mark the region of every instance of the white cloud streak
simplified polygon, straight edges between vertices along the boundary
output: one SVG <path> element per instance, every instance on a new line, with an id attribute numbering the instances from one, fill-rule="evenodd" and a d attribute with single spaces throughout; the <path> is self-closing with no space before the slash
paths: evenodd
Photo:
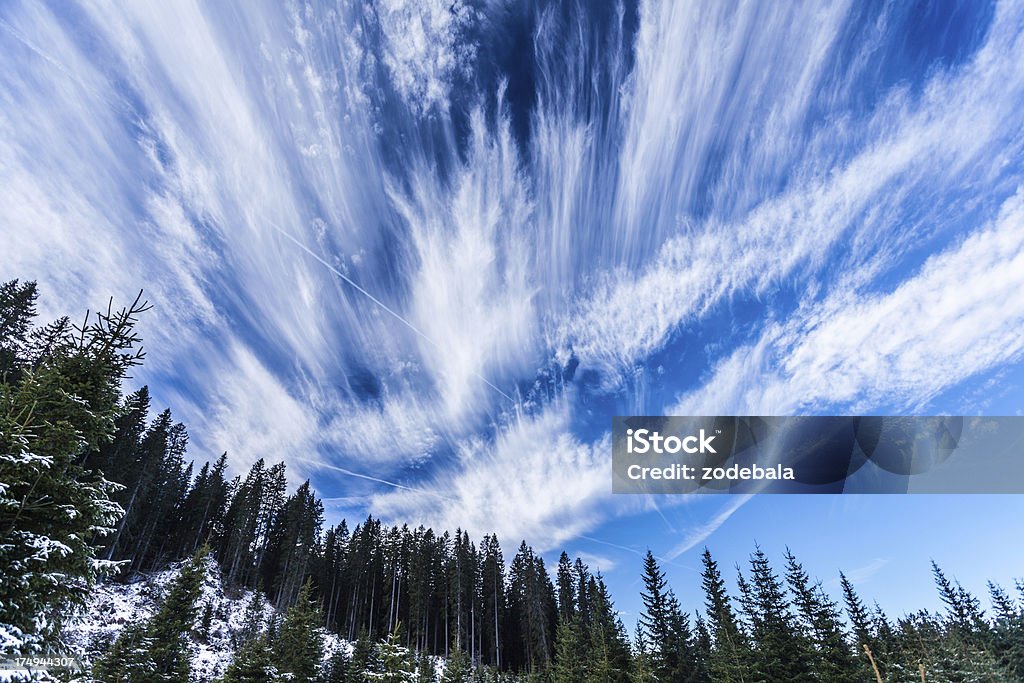
<path id="1" fill-rule="evenodd" d="M 582 443 L 567 432 L 569 414 L 563 405 L 553 407 L 536 417 L 524 419 L 498 436 L 495 444 L 469 443 L 461 450 L 459 467 L 431 483 L 433 489 L 446 492 L 447 500 L 401 491 L 383 493 L 371 500 L 370 509 L 385 519 L 427 524 L 440 529 L 465 528 L 475 535 L 495 532 L 504 543 L 516 543 L 525 538 L 542 553 L 591 528 L 615 507 L 610 492 L 610 445 L 606 438 L 592 445 Z"/>
<path id="2" fill-rule="evenodd" d="M 919 410 L 944 390 L 993 367 L 1019 360 L 1024 350 L 1024 303 L 1016 293 L 1024 289 L 1024 190 L 1005 202 L 994 222 L 943 253 L 931 257 L 917 274 L 886 295 L 854 297 L 841 292 L 785 324 L 772 325 L 756 344 L 739 349 L 718 365 L 708 383 L 684 396 L 667 412 L 678 414 L 789 414 L 830 407 L 844 407 L 857 414 L 890 405 L 900 410 Z"/>

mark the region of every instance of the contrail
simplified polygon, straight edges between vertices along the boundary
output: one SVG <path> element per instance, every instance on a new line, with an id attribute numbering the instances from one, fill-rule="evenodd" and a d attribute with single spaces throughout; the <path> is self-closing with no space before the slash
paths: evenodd
<path id="1" fill-rule="evenodd" d="M 436 492 L 421 488 L 412 487 L 394 482 L 356 472 L 334 465 L 324 463 L 320 466 L 350 476 L 393 487 L 394 488 L 433 496 L 449 502 L 455 502 L 451 499 Z"/>
<path id="2" fill-rule="evenodd" d="M 411 323 L 340 271 L 286 231 L 270 222 L 272 228 L 315 259 L 327 268 L 333 273 L 411 330 L 424 340 L 437 349 L 443 351 L 442 347 Z M 484 377 L 478 373 L 471 371 L 472 374 L 509 401 L 515 401 L 512 397 L 500 389 Z"/>
<path id="3" fill-rule="evenodd" d="M 436 492 L 421 488 L 413 487 L 353 471 L 342 467 L 306 457 L 291 458 L 309 463 L 317 467 L 336 471 L 342 474 L 353 477 L 389 486 L 394 488 L 433 496 L 449 502 L 454 502 L 453 500 Z"/>
<path id="4" fill-rule="evenodd" d="M 5 20 L 0 17 L 0 25 L 15 39 L 41 59 L 49 64 L 70 80 L 77 84 L 89 93 L 106 102 L 116 109 L 123 109 L 124 102 L 115 100 L 100 92 L 75 74 L 61 62 L 28 40 L 13 26 Z"/>

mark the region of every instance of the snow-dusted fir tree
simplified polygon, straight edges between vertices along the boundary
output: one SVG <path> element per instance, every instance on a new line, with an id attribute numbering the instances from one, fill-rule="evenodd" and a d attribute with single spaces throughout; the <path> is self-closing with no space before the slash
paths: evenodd
<path id="1" fill-rule="evenodd" d="M 324 683 L 353 683 L 357 680 L 355 672 L 353 667 L 352 658 L 345 648 L 339 647 L 331 656 L 325 664 L 325 670 L 322 678 Z"/>
<path id="2" fill-rule="evenodd" d="M 37 653 L 58 645 L 62 621 L 83 603 L 90 587 L 107 565 L 97 560 L 95 541 L 110 531 L 123 511 L 109 499 L 115 485 L 82 467 L 83 455 L 95 449 L 111 435 L 120 394 L 120 383 L 127 369 L 143 358 L 133 329 L 137 315 L 148 307 L 139 299 L 127 309 L 88 316 L 79 328 L 66 319 L 32 330 L 37 293 L 35 283 L 13 281 L 0 285 L 0 657 Z"/>
<path id="3" fill-rule="evenodd" d="M 416 667 L 413 654 L 409 649 L 401 644 L 401 627 L 397 624 L 385 640 L 377 645 L 377 650 L 381 671 L 365 671 L 364 675 L 368 681 L 379 681 L 383 683 L 415 683 L 417 679 Z"/>
<path id="4" fill-rule="evenodd" d="M 472 672 L 472 668 L 467 655 L 460 647 L 457 638 L 451 649 L 449 657 L 446 662 L 442 679 L 442 683 L 468 683 Z"/>
<path id="5" fill-rule="evenodd" d="M 279 680 L 278 670 L 274 663 L 274 658 L 265 635 L 260 635 L 247 641 L 236 651 L 234 659 L 225 672 L 223 683 L 269 683 Z M 340 683 L 345 683 L 343 678 Z"/>
<path id="6" fill-rule="evenodd" d="M 323 616 L 318 604 L 311 596 L 312 588 L 308 580 L 300 590 L 297 601 L 287 612 L 273 645 L 274 659 L 278 670 L 294 683 L 314 683 L 318 678 L 323 649 L 323 637 L 322 632 Z"/>

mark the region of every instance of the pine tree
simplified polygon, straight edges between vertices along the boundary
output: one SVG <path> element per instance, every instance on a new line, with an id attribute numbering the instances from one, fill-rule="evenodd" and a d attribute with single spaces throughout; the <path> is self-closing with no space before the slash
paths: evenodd
<path id="1" fill-rule="evenodd" d="M 905 676 L 905 670 L 910 669 L 909 673 L 916 674 L 921 670 L 916 667 L 923 667 L 926 680 L 931 683 L 998 682 L 1011 680 L 991 652 L 976 647 L 960 633 L 942 620 L 923 610 L 899 620 L 900 637 L 906 644 L 901 661 L 889 667 L 891 672 Z M 904 666 L 912 662 L 914 666 Z"/>
<path id="2" fill-rule="evenodd" d="M 751 626 L 751 633 L 754 644 L 753 680 L 764 680 L 807 681 L 812 679 L 810 673 L 810 645 L 800 636 L 783 586 L 773 571 L 766 556 L 759 547 L 750 557 L 751 579 L 748 583 L 741 574 L 738 580 L 741 596 L 740 602 L 746 617 Z"/>
<path id="3" fill-rule="evenodd" d="M 663 661 L 667 669 L 668 680 L 677 681 L 681 683 L 697 683 L 700 677 L 700 668 L 699 664 L 688 615 L 682 611 L 678 601 L 670 589 L 667 596 L 669 635 L 663 655 Z"/>
<path id="4" fill-rule="evenodd" d="M 213 542 L 223 522 L 228 496 L 228 483 L 225 477 L 227 459 L 225 452 L 212 466 L 205 462 L 182 503 L 182 516 L 175 540 L 176 547 L 185 552 L 191 552 L 204 542 Z"/>
<path id="5" fill-rule="evenodd" d="M 984 649 L 989 646 L 991 633 L 978 599 L 967 591 L 957 582 L 950 581 L 934 561 L 931 562 L 933 573 L 942 600 L 947 606 L 947 625 L 960 639 L 978 649 Z"/>
<path id="6" fill-rule="evenodd" d="M 747 674 L 750 652 L 746 636 L 742 631 L 734 611 L 725 584 L 718 566 L 706 547 L 702 556 L 703 569 L 702 576 L 702 584 L 706 597 L 705 607 L 709 620 L 709 629 L 712 640 L 712 646 L 708 664 L 709 671 L 716 681 L 724 683 L 744 683 L 750 678 Z"/>
<path id="7" fill-rule="evenodd" d="M 652 671 L 657 680 L 683 683 L 694 680 L 697 672 L 696 659 L 688 618 L 682 611 L 672 591 L 668 589 L 664 575 L 652 553 L 648 551 L 644 559 L 643 583 L 645 588 L 641 595 L 644 606 L 639 622 L 642 626 L 646 640 L 650 643 Z"/>
<path id="8" fill-rule="evenodd" d="M 585 650 L 585 640 L 580 632 L 581 628 L 580 619 L 576 616 L 569 616 L 560 620 L 556 635 L 556 648 L 552 679 L 552 683 L 580 683 L 585 680 L 587 673 L 587 663 L 591 658 L 591 654 Z"/>
<path id="9" fill-rule="evenodd" d="M 0 628 L 5 635 L 0 655 L 33 654 L 57 643 L 65 617 L 82 605 L 94 581 L 111 566 L 96 560 L 98 540 L 111 530 L 122 511 L 110 498 L 117 486 L 83 466 L 86 454 L 95 451 L 111 437 L 120 397 L 120 383 L 128 368 L 141 362 L 143 355 L 133 328 L 138 315 L 148 307 L 140 298 L 124 310 L 90 315 L 78 329 L 66 318 L 32 331 L 36 296 L 36 284 L 13 281 L 0 286 L 0 483 L 0 577 Z"/>
<path id="10" fill-rule="evenodd" d="M 344 648 L 338 648 L 327 661 L 322 679 L 323 683 L 356 683 L 358 679 L 353 667 L 352 659 Z"/>
<path id="11" fill-rule="evenodd" d="M 417 674 L 412 652 L 401 644 L 402 638 L 400 627 L 396 625 L 385 641 L 381 642 L 377 648 L 378 657 L 381 664 L 381 672 L 367 675 L 369 681 L 381 681 L 385 683 L 404 683 L 417 681 Z"/>
<path id="12" fill-rule="evenodd" d="M 788 547 L 786 553 L 786 577 L 792 594 L 804 640 L 813 644 L 809 654 L 813 671 L 817 679 L 839 683 L 853 683 L 860 680 L 864 671 L 859 671 L 848 647 L 845 631 L 841 623 L 838 606 L 826 595 L 820 584 L 812 584 L 809 576 Z"/>
<path id="13" fill-rule="evenodd" d="M 262 591 L 257 589 L 252 592 L 243 614 L 241 629 L 233 634 L 233 638 L 236 650 L 241 648 L 245 644 L 259 637 L 263 630 L 264 624 L 264 616 L 266 604 Z"/>
<path id="14" fill-rule="evenodd" d="M 223 683 L 274 683 L 282 679 L 275 665 L 270 646 L 265 635 L 261 635 L 245 642 L 236 653 L 234 659 L 225 672 Z M 339 682 L 332 681 L 331 683 L 348 683 L 343 679 Z"/>
<path id="15" fill-rule="evenodd" d="M 630 679 L 631 683 L 653 683 L 657 680 L 652 670 L 651 655 L 643 626 L 638 621 L 635 631 L 632 664 L 630 675 Z"/>
<path id="16" fill-rule="evenodd" d="M 311 597 L 311 582 L 306 582 L 300 591 L 297 601 L 287 612 L 276 639 L 273 644 L 274 661 L 281 674 L 288 676 L 290 681 L 298 683 L 313 683 L 317 678 L 323 650 L 323 638 L 321 632 L 323 617 L 318 605 Z"/>
<path id="17" fill-rule="evenodd" d="M 433 659 L 424 652 L 420 652 L 416 658 L 416 675 L 415 680 L 419 683 L 436 683 L 437 674 Z"/>
<path id="18" fill-rule="evenodd" d="M 992 650 L 1012 680 L 1024 678 L 1024 607 L 1020 606 L 1004 589 L 990 582 L 988 586 L 991 600 L 994 608 L 993 643 Z"/>
<path id="19" fill-rule="evenodd" d="M 652 553 L 648 550 L 644 558 L 643 577 L 644 589 L 641 596 L 645 611 L 640 615 L 639 624 L 643 630 L 644 640 L 650 647 L 655 671 L 665 670 L 664 653 L 668 646 L 670 625 L 669 620 L 666 581 Z"/>
<path id="20" fill-rule="evenodd" d="M 586 668 L 586 683 L 624 683 L 629 680 L 629 674 L 631 667 L 631 655 L 628 641 L 623 624 L 616 615 L 612 601 L 602 576 L 599 574 L 588 581 L 588 601 L 590 612 L 589 626 L 586 640 L 589 648 L 589 656 Z"/>
<path id="21" fill-rule="evenodd" d="M 318 542 L 323 521 L 323 505 L 315 496 L 307 479 L 298 489 L 295 494 L 289 497 L 271 527 L 263 567 L 263 584 L 273 598 L 274 604 L 280 608 L 292 603 L 310 572 L 318 546 Z"/>
<path id="22" fill-rule="evenodd" d="M 468 683 L 471 679 L 472 667 L 466 654 L 461 648 L 457 638 L 452 647 L 450 654 L 446 662 L 442 679 L 442 683 Z"/>
<path id="23" fill-rule="evenodd" d="M 105 683 L 148 683 L 184 681 L 188 679 L 190 668 L 190 650 L 188 639 L 193 629 L 196 616 L 196 605 L 206 573 L 206 557 L 209 549 L 202 548 L 180 570 L 158 611 L 141 627 L 128 629 L 115 642 L 110 652 L 96 664 L 94 675 L 96 679 Z"/>
<path id="24" fill-rule="evenodd" d="M 498 668 L 502 665 L 501 657 L 502 639 L 501 624 L 505 616 L 506 606 L 504 564 L 501 548 L 496 535 L 485 536 L 481 545 L 482 562 L 481 571 L 481 625 L 484 661 Z"/>
<path id="25" fill-rule="evenodd" d="M 712 680 L 710 669 L 710 665 L 712 650 L 712 638 L 706 622 L 698 611 L 695 615 L 695 633 L 694 638 L 697 657 L 697 669 L 695 680 L 701 683 L 710 683 Z"/>
<path id="26" fill-rule="evenodd" d="M 378 649 L 369 638 L 366 632 L 362 631 L 354 644 L 351 662 L 351 669 L 354 673 L 357 681 L 365 681 L 372 675 L 382 673 L 383 668 L 379 658 Z"/>
<path id="27" fill-rule="evenodd" d="M 168 543 L 176 537 L 176 528 L 182 510 L 181 506 L 188 486 L 189 468 L 183 461 L 189 435 L 183 424 L 173 422 L 170 411 L 166 409 L 157 419 L 143 440 L 148 474 L 143 485 L 141 498 L 136 499 L 126 516 L 131 533 L 130 541 L 122 556 L 128 558 L 132 569 L 143 570 L 162 566 L 168 556 Z"/>
<path id="28" fill-rule="evenodd" d="M 543 560 L 524 541 L 510 566 L 508 595 L 510 631 L 518 635 L 522 650 L 508 658 L 502 657 L 512 667 L 522 667 L 534 672 L 545 670 L 549 665 L 553 656 L 554 634 L 557 627 L 557 606 L 554 587 L 546 571 Z"/>
<path id="29" fill-rule="evenodd" d="M 560 555 L 556 579 L 560 622 L 569 622 L 576 616 L 576 575 L 567 554 L 563 551 Z"/>

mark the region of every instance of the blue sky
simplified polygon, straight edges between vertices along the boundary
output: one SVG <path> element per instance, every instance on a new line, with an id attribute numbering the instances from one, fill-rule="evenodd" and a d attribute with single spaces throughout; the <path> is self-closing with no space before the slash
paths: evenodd
<path id="1" fill-rule="evenodd" d="M 894 612 L 935 604 L 927 561 L 933 557 L 975 591 L 989 578 L 1008 582 L 1021 565 L 1020 550 L 1003 540 L 1017 533 L 1024 501 L 1002 497 L 648 498 L 610 495 L 609 417 L 616 414 L 1019 414 L 1024 406 L 1024 189 L 1024 2 L 815 3 L 537 3 L 388 0 L 379 2 L 210 4 L 5 2 L 0 7 L 0 275 L 40 280 L 44 315 L 78 311 L 145 289 L 156 310 L 140 323 L 151 355 L 134 379 L 190 426 L 193 458 L 208 459 L 226 449 L 234 472 L 258 459 L 285 460 L 296 482 L 309 476 L 326 501 L 330 521 L 365 517 L 498 534 L 510 555 L 522 537 L 553 559 L 563 546 L 602 568 L 624 613 L 635 613 L 639 556 L 648 546 L 660 556 L 688 608 L 698 606 L 693 570 L 705 542 L 727 567 L 744 560 L 756 541 L 778 559 L 787 543 L 828 586 L 843 567 L 866 594 Z"/>

